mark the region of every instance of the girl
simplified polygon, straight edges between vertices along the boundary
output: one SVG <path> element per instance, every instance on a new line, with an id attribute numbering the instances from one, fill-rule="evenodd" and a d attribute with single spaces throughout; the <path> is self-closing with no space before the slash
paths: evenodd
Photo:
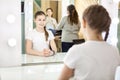
<path id="1" fill-rule="evenodd" d="M 49 56 L 53 54 L 53 53 L 57 51 L 56 46 L 54 41 L 54 37 L 51 31 L 46 30 L 45 27 L 45 23 L 46 19 L 45 14 L 43 11 L 40 11 L 36 12 L 34 21 L 36 25 L 36 28 L 29 32 L 26 37 L 26 52 L 29 54 L 41 56 Z M 49 45 L 51 47 L 51 51 L 49 47 Z"/>
<path id="2" fill-rule="evenodd" d="M 86 41 L 85 43 L 73 46 L 68 52 L 64 60 L 64 66 L 60 77 L 59 80 L 69 80 L 72 76 L 73 78 L 73 80 L 114 80 L 115 71 L 117 66 L 120 65 L 120 58 L 119 53 L 117 48 L 105 42 L 103 38 L 102 37 L 102 32 L 106 31 L 107 33 L 110 27 L 111 19 L 108 13 L 104 7 L 100 5 L 91 5 L 85 10 L 83 14 L 82 19 L 81 27 L 83 35 L 86 37 Z"/>

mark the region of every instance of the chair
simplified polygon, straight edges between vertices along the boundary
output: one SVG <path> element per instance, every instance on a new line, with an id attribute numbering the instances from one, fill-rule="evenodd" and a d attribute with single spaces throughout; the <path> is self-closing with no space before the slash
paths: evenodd
<path id="1" fill-rule="evenodd" d="M 85 42 L 85 39 L 74 39 L 73 42 L 75 44 L 80 44 Z"/>
<path id="2" fill-rule="evenodd" d="M 115 80 L 120 80 L 120 66 L 118 66 L 116 70 L 115 76 Z"/>

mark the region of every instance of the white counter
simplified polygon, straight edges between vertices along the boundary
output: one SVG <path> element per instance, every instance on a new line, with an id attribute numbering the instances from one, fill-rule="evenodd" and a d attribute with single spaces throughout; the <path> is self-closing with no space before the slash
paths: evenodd
<path id="1" fill-rule="evenodd" d="M 62 70 L 64 55 L 65 57 L 66 53 L 56 53 L 58 54 L 53 55 L 55 56 L 45 57 L 36 56 L 25 54 L 22 55 L 23 60 L 22 63 L 23 65 L 22 66 L 12 67 L 0 68 L 0 80 L 58 80 L 58 78 L 60 74 L 61 68 Z"/>
<path id="2" fill-rule="evenodd" d="M 63 63 L 64 55 L 65 57 L 66 53 L 56 53 L 54 56 L 46 57 L 37 56 L 25 54 L 23 54 L 22 59 L 23 57 L 22 61 L 23 59 L 22 64 L 25 65 L 31 65 L 35 64 L 33 65 L 38 64 L 45 64 L 58 63 Z"/>
<path id="3" fill-rule="evenodd" d="M 40 65 L 28 66 L 14 67 L 4 68 L 0 68 L 0 74 L 1 80 L 58 80 L 58 78 L 60 74 L 63 64 L 51 64 L 47 65 Z"/>

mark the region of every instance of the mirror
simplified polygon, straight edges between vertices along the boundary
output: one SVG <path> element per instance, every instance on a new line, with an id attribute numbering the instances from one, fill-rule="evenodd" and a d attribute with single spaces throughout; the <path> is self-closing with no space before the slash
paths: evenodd
<path id="1" fill-rule="evenodd" d="M 86 7 L 92 4 L 99 4 L 99 3 L 103 5 L 109 10 L 109 6 L 115 4 L 111 2 L 106 2 L 103 0 L 83 0 L 85 1 L 81 0 L 25 0 L 25 35 L 28 31 L 32 30 L 34 25 L 33 20 L 33 16 L 37 10 L 41 10 L 45 12 L 46 14 L 46 8 L 51 7 L 53 10 L 53 16 L 57 21 L 59 23 L 62 17 L 66 15 L 67 15 L 66 9 L 69 4 L 74 4 L 78 12 L 80 19 L 82 14 L 82 13 Z M 55 58 L 56 59 L 58 59 L 56 58 L 61 59 L 61 61 L 59 60 L 57 61 L 60 62 L 62 62 L 63 58 L 64 58 L 65 54 L 61 54 L 62 56 L 61 58 L 60 55 L 56 57 L 52 56 L 53 60 Z M 62 53 L 61 50 L 61 41 L 58 41 L 57 44 L 58 44 L 57 49 L 58 47 L 58 52 Z M 38 56 L 36 56 L 37 58 L 36 57 L 35 62 L 32 63 L 40 63 L 38 62 L 44 63 L 45 61 L 41 61 L 39 57 Z M 50 61 L 49 60 L 45 62 L 50 63 L 48 62 L 55 62 L 55 60 L 52 61 L 52 60 Z M 52 57 L 47 57 L 47 59 L 51 58 Z M 109 12 L 111 13 L 109 14 L 115 14 L 113 13 Z M 82 35 L 80 34 L 79 36 L 81 37 Z M 27 64 L 27 62 L 23 63 L 26 64 Z M 28 55 L 32 57 L 34 56 Z M 42 58 L 43 60 L 46 58 Z M 31 60 L 31 61 L 35 61 L 33 60 Z M 113 31 L 115 30 L 114 28 Z M 107 3 L 107 7 L 106 5 Z M 38 59 L 39 58 L 39 61 Z"/>
<path id="2" fill-rule="evenodd" d="M 82 1 L 76 0 L 25 0 L 25 34 L 29 31 L 33 29 L 35 25 L 33 21 L 34 14 L 38 11 L 41 10 L 45 12 L 46 14 L 46 9 L 48 8 L 52 8 L 53 10 L 53 16 L 56 20 L 59 23 L 62 17 L 66 16 L 67 14 L 67 6 L 70 4 L 74 4 L 78 12 L 79 16 L 81 16 L 82 12 L 82 11 L 87 7 L 83 5 L 87 5 L 96 4 L 99 2 L 96 0 L 84 1 L 80 0 Z M 41 57 L 37 56 L 29 55 L 24 54 L 24 58 L 23 56 L 24 59 L 23 64 L 40 63 L 47 63 L 62 62 L 65 55 L 65 53 L 62 53 L 61 50 L 61 41 L 60 39 L 56 39 L 55 42 L 56 42 L 57 50 L 58 51 L 57 55 L 48 57 Z"/>

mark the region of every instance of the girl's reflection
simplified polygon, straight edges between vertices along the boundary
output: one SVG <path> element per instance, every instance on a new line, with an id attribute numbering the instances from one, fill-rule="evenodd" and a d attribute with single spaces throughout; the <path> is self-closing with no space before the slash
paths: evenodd
<path id="1" fill-rule="evenodd" d="M 51 31 L 45 29 L 45 25 L 46 21 L 45 13 L 43 11 L 40 11 L 36 12 L 34 21 L 36 25 L 36 28 L 31 31 L 27 33 L 26 38 L 26 52 L 29 54 L 41 56 L 49 56 L 54 54 L 57 50 L 54 40 L 54 37 Z M 49 48 L 50 46 L 51 48 L 51 49 Z"/>

